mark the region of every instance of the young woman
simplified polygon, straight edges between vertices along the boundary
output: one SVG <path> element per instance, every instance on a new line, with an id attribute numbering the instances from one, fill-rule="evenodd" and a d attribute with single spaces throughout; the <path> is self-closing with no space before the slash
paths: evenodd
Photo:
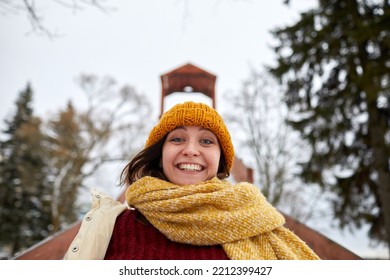
<path id="1" fill-rule="evenodd" d="M 144 147 L 122 171 L 121 182 L 127 186 L 126 195 L 126 205 L 118 202 L 101 193 L 95 192 L 92 209 L 88 212 L 64 259 L 239 259 L 319 259 L 317 255 L 301 240 L 284 226 L 284 217 L 272 206 L 255 186 L 246 182 L 242 182 L 234 185 L 225 180 L 229 175 L 234 159 L 234 150 L 229 132 L 221 117 L 213 108 L 201 103 L 187 102 L 175 106 L 164 114 L 157 125 L 152 129 Z"/>

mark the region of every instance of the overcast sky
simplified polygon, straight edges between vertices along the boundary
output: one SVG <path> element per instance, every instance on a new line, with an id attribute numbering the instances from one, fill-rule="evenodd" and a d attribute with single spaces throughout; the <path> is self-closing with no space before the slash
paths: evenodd
<path id="1" fill-rule="evenodd" d="M 72 100 L 76 106 L 82 106 L 84 99 L 74 79 L 82 73 L 114 77 L 120 85 L 128 84 L 134 86 L 138 92 L 145 94 L 153 105 L 156 119 L 159 113 L 159 105 L 161 92 L 160 75 L 186 63 L 190 62 L 217 75 L 216 92 L 218 110 L 222 105 L 222 97 L 227 91 L 239 89 L 242 81 L 249 76 L 250 66 L 259 70 L 263 64 L 273 64 L 272 42 L 271 29 L 284 26 L 297 20 L 300 11 L 310 8 L 314 1 L 310 0 L 292 0 L 292 5 L 288 7 L 282 4 L 283 0 L 265 1 L 253 0 L 165 0 L 119 1 L 108 1 L 106 5 L 115 9 L 106 13 L 96 8 L 83 6 L 83 10 L 76 11 L 67 9 L 53 1 L 36 1 L 38 10 L 43 19 L 43 25 L 60 36 L 52 39 L 31 32 L 31 26 L 25 14 L 0 11 L 0 128 L 4 127 L 4 118 L 15 112 L 14 103 L 19 92 L 30 82 L 34 91 L 34 107 L 36 114 L 43 117 L 64 107 L 68 100 Z M 329 236 L 359 255 L 368 255 L 368 240 L 347 235 Z M 378 250 L 374 253 L 388 254 L 385 250 Z"/>
<path id="2" fill-rule="evenodd" d="M 311 0 L 295 0 L 297 6 L 289 7 L 282 5 L 282 0 L 273 1 L 227 0 L 169 0 L 161 1 L 146 0 L 142 1 L 110 1 L 105 5 L 116 9 L 105 13 L 96 8 L 84 6 L 83 10 L 75 12 L 51 1 L 36 1 L 38 10 L 43 19 L 43 24 L 50 30 L 60 35 L 53 40 L 31 33 L 31 27 L 24 13 L 12 14 L 0 14 L 0 67 L 1 117 L 10 112 L 18 92 L 30 81 L 35 93 L 34 106 L 39 114 L 46 114 L 64 105 L 68 99 L 81 102 L 80 92 L 74 80 L 81 73 L 112 76 L 121 84 L 129 84 L 135 86 L 138 91 L 147 95 L 154 107 L 159 108 L 160 86 L 160 75 L 186 63 L 190 62 L 217 75 L 217 107 L 223 92 L 240 87 L 240 82 L 248 76 L 250 65 L 257 68 L 266 63 L 273 63 L 273 53 L 269 47 L 272 41 L 269 30 L 277 26 L 282 26 L 298 18 L 298 10 L 306 9 Z"/>

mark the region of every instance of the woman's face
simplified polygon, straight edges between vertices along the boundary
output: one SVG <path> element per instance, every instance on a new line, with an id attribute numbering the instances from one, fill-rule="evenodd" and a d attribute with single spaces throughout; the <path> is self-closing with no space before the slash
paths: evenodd
<path id="1" fill-rule="evenodd" d="M 173 183 L 179 185 L 185 185 L 194 184 L 211 179 L 217 175 L 221 151 L 218 139 L 210 130 L 197 126 L 181 126 L 170 132 L 167 136 L 162 149 L 162 161 L 163 171 L 168 180 Z"/>

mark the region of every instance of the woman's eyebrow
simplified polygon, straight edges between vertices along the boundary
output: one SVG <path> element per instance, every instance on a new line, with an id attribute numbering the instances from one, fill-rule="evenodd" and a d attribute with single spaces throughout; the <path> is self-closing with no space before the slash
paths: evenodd
<path id="1" fill-rule="evenodd" d="M 182 126 L 179 126 L 177 127 L 171 131 L 180 130 L 185 130 L 186 131 L 187 130 L 186 127 Z"/>

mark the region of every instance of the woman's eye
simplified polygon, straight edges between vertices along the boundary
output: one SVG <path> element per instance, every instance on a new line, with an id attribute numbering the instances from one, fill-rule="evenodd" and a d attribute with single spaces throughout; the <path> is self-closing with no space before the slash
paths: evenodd
<path id="1" fill-rule="evenodd" d="M 200 143 L 208 145 L 213 144 L 213 141 L 212 141 L 208 139 L 204 139 L 200 141 L 202 142 Z"/>
<path id="2" fill-rule="evenodd" d="M 184 139 L 179 137 L 175 137 L 170 140 L 172 142 L 177 142 L 175 143 L 182 142 L 184 141 Z"/>

